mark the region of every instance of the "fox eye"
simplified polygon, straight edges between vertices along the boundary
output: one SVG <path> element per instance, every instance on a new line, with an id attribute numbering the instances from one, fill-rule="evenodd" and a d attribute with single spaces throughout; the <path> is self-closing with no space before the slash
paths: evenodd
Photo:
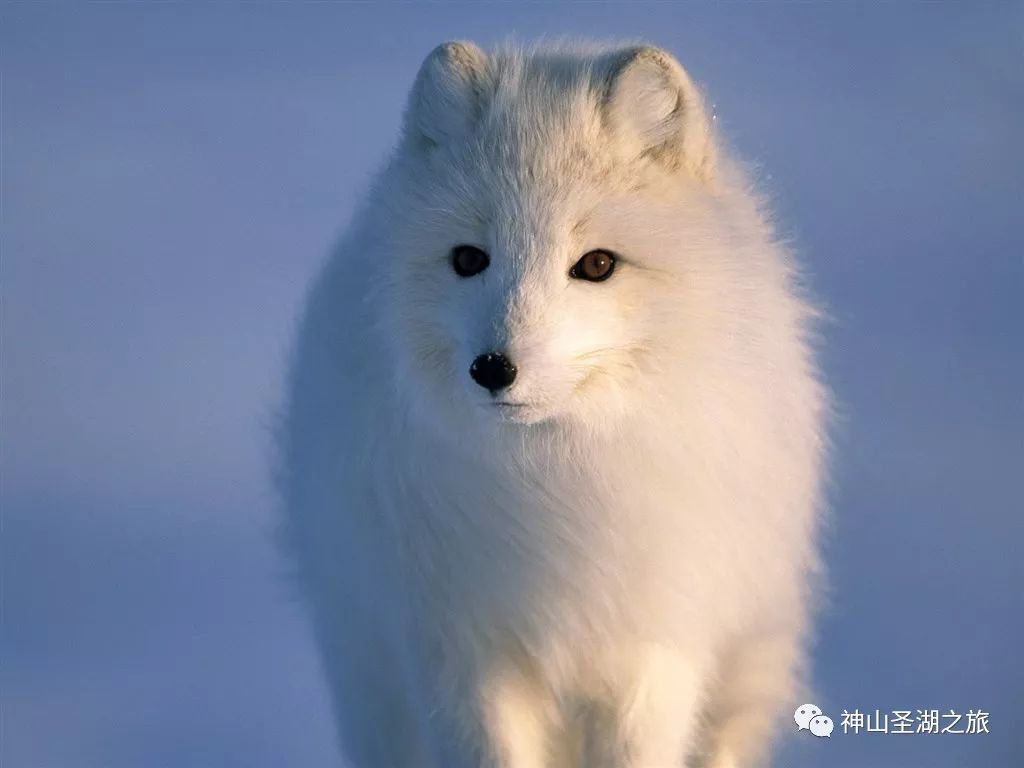
<path id="1" fill-rule="evenodd" d="M 490 262 L 489 257 L 482 249 L 469 245 L 458 245 L 453 248 L 451 254 L 452 264 L 455 271 L 460 277 L 470 277 L 480 273 L 488 267 Z"/>
<path id="2" fill-rule="evenodd" d="M 600 282 L 609 278 L 614 270 L 616 260 L 613 254 L 605 250 L 598 249 L 588 252 L 576 262 L 570 270 L 569 274 L 571 278 L 586 280 L 592 282 Z"/>

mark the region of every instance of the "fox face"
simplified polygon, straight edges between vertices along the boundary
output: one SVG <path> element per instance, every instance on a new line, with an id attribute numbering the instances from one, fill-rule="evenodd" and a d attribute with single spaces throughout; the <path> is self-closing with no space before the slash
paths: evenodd
<path id="1" fill-rule="evenodd" d="M 471 44 L 453 43 L 438 47 L 424 63 L 410 97 L 402 143 L 385 184 L 390 228 L 388 277 L 400 380 L 430 407 L 454 418 L 525 424 L 575 418 L 593 426 L 627 416 L 636 390 L 670 350 L 663 348 L 666 327 L 676 326 L 690 257 L 707 235 L 714 161 L 710 132 L 700 97 L 684 71 L 669 55 L 652 48 L 632 48 L 592 57 L 499 53 L 489 56 Z"/>

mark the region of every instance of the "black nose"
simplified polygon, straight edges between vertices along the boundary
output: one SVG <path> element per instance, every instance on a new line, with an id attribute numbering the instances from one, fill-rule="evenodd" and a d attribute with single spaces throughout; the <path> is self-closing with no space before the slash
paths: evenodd
<path id="1" fill-rule="evenodd" d="M 503 389 L 511 385 L 515 379 L 517 370 L 510 360 L 501 353 L 487 353 L 477 357 L 470 366 L 470 375 L 476 383 L 492 392 Z"/>

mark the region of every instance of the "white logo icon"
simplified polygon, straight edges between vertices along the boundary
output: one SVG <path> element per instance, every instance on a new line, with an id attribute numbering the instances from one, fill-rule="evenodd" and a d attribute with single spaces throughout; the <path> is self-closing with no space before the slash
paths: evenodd
<path id="1" fill-rule="evenodd" d="M 834 727 L 833 721 L 828 716 L 820 715 L 813 718 L 810 722 L 809 729 L 811 733 L 818 737 L 829 737 L 833 731 Z"/>
<path id="2" fill-rule="evenodd" d="M 822 715 L 821 709 L 812 704 L 804 704 L 797 708 L 794 714 L 794 720 L 798 727 L 798 730 L 805 730 L 809 729 L 810 723 L 813 718 Z"/>

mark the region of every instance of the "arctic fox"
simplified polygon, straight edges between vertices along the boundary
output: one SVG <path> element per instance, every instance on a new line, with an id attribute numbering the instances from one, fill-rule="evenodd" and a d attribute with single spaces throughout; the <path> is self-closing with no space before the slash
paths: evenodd
<path id="1" fill-rule="evenodd" d="M 819 570 L 815 539 L 820 513 L 826 396 L 807 340 L 817 314 L 801 296 L 794 266 L 738 165 L 722 152 L 700 92 L 670 53 L 648 46 L 505 47 L 488 54 L 469 42 L 438 46 L 424 62 L 411 91 L 398 146 L 311 291 L 296 343 L 281 438 L 286 540 L 329 678 L 343 753 L 356 768 L 473 767 L 745 768 L 765 761 L 780 718 L 800 702 L 810 598 Z"/>

